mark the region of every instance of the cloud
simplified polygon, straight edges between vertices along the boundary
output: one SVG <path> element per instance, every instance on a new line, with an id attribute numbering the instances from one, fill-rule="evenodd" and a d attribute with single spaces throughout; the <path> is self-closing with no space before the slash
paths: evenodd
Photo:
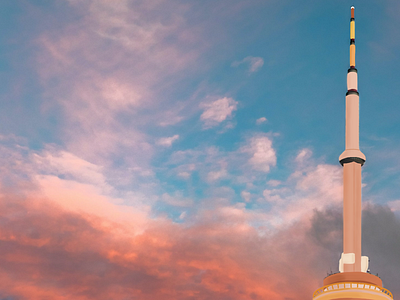
<path id="1" fill-rule="evenodd" d="M 308 232 L 312 239 L 315 244 L 329 252 L 333 255 L 330 261 L 334 261 L 334 266 L 333 270 L 338 271 L 338 260 L 342 251 L 343 227 L 343 209 L 339 205 L 335 205 L 330 207 L 326 209 L 319 210 L 315 209 L 310 220 L 311 222 L 311 227 Z M 334 255 L 332 254 L 336 254 L 336 258 Z"/>
<path id="2" fill-rule="evenodd" d="M 209 197 L 194 207 L 192 199 L 181 194 L 164 194 L 159 200 L 180 208 L 179 219 L 182 223 L 176 223 L 162 216 L 155 217 L 151 213 L 151 205 L 157 202 L 150 198 L 138 199 L 129 207 L 118 198 L 105 195 L 101 188 L 101 168 L 71 154 L 48 150 L 38 154 L 42 162 L 49 162 L 49 168 L 44 168 L 45 174 L 37 174 L 35 169 L 29 165 L 30 155 L 23 156 L 25 151 L 22 145 L 18 151 L 2 149 L 0 158 L 3 165 L 8 159 L 19 160 L 23 170 L 32 180 L 31 186 L 20 183 L 13 193 L 4 183 L 0 187 L 0 265 L 0 289 L 4 295 L 16 298 L 37 300 L 49 298 L 56 300 L 70 298 L 82 300 L 95 299 L 122 299 L 133 297 L 146 300 L 161 299 L 187 299 L 195 295 L 196 299 L 258 299 L 307 298 L 318 287 L 329 268 L 336 270 L 340 253 L 340 201 L 341 167 L 326 165 L 315 165 L 310 157 L 308 163 L 296 165 L 292 176 L 273 189 L 263 189 L 267 200 L 279 199 L 273 209 L 268 210 L 261 206 L 263 202 L 253 201 L 262 208 L 247 209 L 245 203 L 231 204 L 236 191 L 227 185 L 207 192 Z M 390 209 L 370 206 L 365 208 L 363 220 L 364 254 L 371 257 L 371 271 L 392 277 L 382 277 L 386 287 L 397 293 L 396 276 L 398 268 L 399 221 Z M 206 150 L 205 161 L 215 168 L 215 164 L 222 156 L 228 161 L 227 154 L 212 148 Z M 177 160 L 187 157 L 201 157 L 202 151 L 191 150 L 179 153 Z M 257 198 L 255 190 L 240 193 L 246 201 Z M 54 173 L 58 170 L 70 175 L 68 179 L 58 178 Z M 282 226 L 270 226 L 276 217 L 283 219 Z M 18 173 L 19 164 L 15 165 L 11 172 Z M 80 168 L 85 176 L 78 177 Z M 188 164 L 188 170 L 197 168 Z M 8 178 L 9 172 L 0 175 Z"/>
<path id="3" fill-rule="evenodd" d="M 395 295 L 400 293 L 400 289 L 398 285 L 398 272 L 400 265 L 400 219 L 386 206 L 368 204 L 364 206 L 362 213 L 362 237 L 363 241 L 362 250 L 362 254 L 368 256 L 370 260 L 369 268 L 374 275 L 378 273 L 383 282 L 385 288 L 387 288 Z M 323 248 L 325 252 L 329 255 L 329 259 L 324 262 L 326 266 L 331 265 L 333 271 L 338 271 L 338 262 L 342 251 L 343 227 L 343 214 L 341 206 L 336 206 L 323 210 L 316 210 L 311 219 L 311 227 L 308 233 L 315 244 Z M 318 261 L 323 261 L 318 256 Z"/>
<path id="4" fill-rule="evenodd" d="M 311 153 L 308 158 L 304 158 L 303 163 L 292 164 L 293 168 L 292 173 L 285 179 L 278 180 L 274 179 L 265 180 L 266 178 L 271 177 L 271 173 L 266 174 L 260 179 L 261 173 L 253 173 L 248 170 L 242 175 L 237 177 L 239 183 L 246 183 L 246 190 L 250 191 L 258 209 L 264 211 L 266 215 L 264 225 L 268 228 L 279 228 L 300 220 L 308 219 L 313 209 L 325 209 L 330 206 L 335 205 L 342 202 L 342 169 L 340 166 L 325 164 L 317 164 L 312 158 Z M 248 164 L 254 171 L 267 170 L 276 159 L 265 161 L 266 166 L 254 169 L 254 165 Z M 257 153 L 256 148 L 248 145 L 241 149 L 247 153 Z M 296 162 L 295 157 L 292 161 Z"/>
<path id="5" fill-rule="evenodd" d="M 267 120 L 265 117 L 262 117 L 256 120 L 256 124 L 259 125 L 268 121 Z"/>
<path id="6" fill-rule="evenodd" d="M 301 149 L 296 157 L 291 158 L 294 163 L 290 164 L 293 168 L 286 178 L 275 179 L 271 169 L 276 165 L 277 157 L 276 151 L 273 146 L 272 138 L 265 134 L 255 134 L 245 140 L 239 148 L 231 151 L 226 151 L 216 147 L 199 147 L 194 149 L 180 150 L 173 152 L 168 161 L 162 168 L 166 168 L 165 176 L 175 176 L 180 179 L 186 179 L 188 184 L 193 184 L 194 180 L 202 179 L 201 184 L 205 184 L 203 190 L 207 198 L 198 203 L 195 209 L 201 209 L 201 205 L 212 205 L 208 198 L 212 195 L 213 199 L 217 198 L 226 204 L 236 200 L 240 197 L 247 201 L 252 200 L 254 205 L 253 209 L 258 212 L 264 212 L 267 216 L 263 222 L 266 228 L 276 228 L 308 217 L 313 208 L 323 209 L 342 200 L 342 170 L 341 166 L 317 163 L 313 159 L 311 150 Z M 227 186 L 232 187 L 230 191 L 221 192 L 219 189 Z"/>
<path id="7" fill-rule="evenodd" d="M 281 184 L 282 182 L 278 180 L 272 180 L 274 179 L 270 180 L 267 182 L 267 184 L 272 186 L 275 187 Z"/>
<path id="8" fill-rule="evenodd" d="M 400 211 L 400 200 L 394 200 L 390 201 L 386 204 L 390 207 L 391 211 L 396 212 Z"/>
<path id="9" fill-rule="evenodd" d="M 139 224 L 144 225 L 144 221 L 150 210 L 153 200 L 151 193 L 147 194 L 145 203 L 143 200 L 143 195 L 139 189 L 134 192 L 121 192 L 117 193 L 104 174 L 103 167 L 91 163 L 65 151 L 60 151 L 52 147 L 47 147 L 41 151 L 34 151 L 17 144 L 4 145 L 0 144 L 0 159 L 0 188 L 5 194 L 19 191 L 17 195 L 28 195 L 41 199 L 46 198 L 51 199 L 53 205 L 69 212 L 95 215 L 111 222 L 118 220 L 118 222 L 130 224 L 134 228 Z"/>
<path id="10" fill-rule="evenodd" d="M 188 207 L 192 206 L 194 202 L 193 201 L 192 199 L 186 198 L 181 195 L 183 194 L 179 192 L 175 192 L 173 196 L 169 195 L 168 193 L 164 193 L 161 198 L 163 202 L 173 206 L 184 207 Z"/>
<path id="11" fill-rule="evenodd" d="M 253 137 L 250 141 L 250 146 L 246 147 L 243 151 L 250 153 L 252 155 L 248 162 L 252 167 L 253 169 L 264 172 L 269 172 L 270 168 L 271 167 L 276 165 L 276 153 L 272 146 L 272 142 L 269 137 L 263 136 Z"/>
<path id="12" fill-rule="evenodd" d="M 292 236 L 304 236 L 304 225 L 293 227 L 277 235 L 261 238 L 247 222 L 249 216 L 242 206 L 220 207 L 213 211 L 205 211 L 195 217 L 190 227 L 160 219 L 150 220 L 147 229 L 138 235 L 131 235 L 129 228 L 117 222 L 107 226 L 100 217 L 65 211 L 44 200 L 10 198 L 10 194 L 0 201 L 1 212 L 0 221 L 1 234 L 0 261 L 2 265 L 0 289 L 6 294 L 16 298 L 37 300 L 47 298 L 58 300 L 65 299 L 65 294 L 70 298 L 82 300 L 93 299 L 124 299 L 132 297 L 148 300 L 159 299 L 187 299 L 195 295 L 196 299 L 227 298 L 236 300 L 286 297 L 305 296 L 312 293 L 313 287 L 305 283 L 312 278 L 309 271 L 305 279 L 302 269 L 311 266 L 312 249 L 310 244 Z M 295 287 L 282 290 L 281 286 L 286 286 L 298 275 Z M 302 260 L 295 260 L 294 251 L 305 254 Z"/>
<path id="13" fill-rule="evenodd" d="M 204 128 L 208 128 L 216 126 L 232 116 L 233 111 L 237 110 L 237 106 L 238 102 L 231 98 L 225 97 L 209 103 L 200 103 L 200 107 L 204 109 L 203 113 L 201 114 L 200 118 L 204 123 Z"/>
<path id="14" fill-rule="evenodd" d="M 257 71 L 264 65 L 264 61 L 263 58 L 259 57 L 255 57 L 250 56 L 246 57 L 242 60 L 240 61 L 234 61 L 231 65 L 231 66 L 236 67 L 242 64 L 248 64 L 249 70 L 248 68 L 249 73 L 253 73 Z"/>
<path id="15" fill-rule="evenodd" d="M 247 191 L 243 191 L 241 192 L 241 196 L 245 201 L 246 202 L 250 202 L 251 198 L 251 193 Z"/>
<path id="16" fill-rule="evenodd" d="M 280 204 L 285 201 L 283 200 L 279 194 L 280 191 L 278 190 L 273 190 L 275 189 L 269 190 L 270 189 L 266 189 L 263 191 L 263 195 L 266 200 L 271 203 L 275 205 L 278 204 L 278 205 Z"/>
<path id="17" fill-rule="evenodd" d="M 28 196 L 24 198 L 9 194 L 0 198 L 0 230 L 1 234 L 0 261 L 2 268 L 0 272 L 0 288 L 4 294 L 19 299 L 37 300 L 47 298 L 58 300 L 67 297 L 80 300 L 97 299 L 126 299 L 132 297 L 146 300 L 163 299 L 189 300 L 194 294 L 196 299 L 231 299 L 235 300 L 256 299 L 294 299 L 311 297 L 313 291 L 322 285 L 322 280 L 330 269 L 336 272 L 341 250 L 341 211 L 339 207 L 313 211 L 309 219 L 301 220 L 261 236 L 249 222 L 267 217 L 248 210 L 242 205 L 218 206 L 211 210 L 203 210 L 194 215 L 183 212 L 180 217 L 190 220 L 187 224 L 174 223 L 163 218 L 147 219 L 145 230 L 138 234 L 132 234 L 132 228 L 117 221 L 110 223 L 91 214 L 66 211 L 48 200 Z M 385 284 L 395 295 L 400 292 L 395 281 L 400 259 L 398 250 L 400 222 L 388 208 L 368 207 L 363 211 L 363 234 L 365 243 L 363 253 L 370 256 L 372 273 L 379 272 Z"/>
<path id="18" fill-rule="evenodd" d="M 173 110 L 166 111 L 161 115 L 159 117 L 159 125 L 163 127 L 174 125 L 182 121 L 185 118 L 182 116 L 178 115 L 181 109 L 181 108 L 178 107 L 177 109 Z"/>
<path id="19" fill-rule="evenodd" d="M 207 181 L 212 182 L 218 181 L 219 180 L 227 176 L 227 171 L 224 169 L 220 169 L 222 170 L 214 171 L 210 171 L 207 175 Z"/>
<path id="20" fill-rule="evenodd" d="M 103 193 L 102 188 L 93 185 L 81 183 L 71 180 L 67 180 L 61 179 L 56 176 L 46 175 L 37 175 L 35 178 L 39 189 L 38 195 L 52 200 L 53 203 L 67 211 L 79 213 L 95 215 L 105 220 L 109 220 L 113 222 L 118 221 L 118 222 L 130 224 L 136 228 L 139 224 L 143 225 L 152 203 L 147 198 L 147 203 L 143 203 L 139 197 L 136 200 L 134 197 L 125 199 L 125 201 L 129 199 L 130 205 L 123 205 L 124 200 L 120 198 L 112 197 Z"/>
<path id="21" fill-rule="evenodd" d="M 178 139 L 179 139 L 179 135 L 175 135 L 171 137 L 160 138 L 157 142 L 157 144 L 162 146 L 169 147 L 173 144 L 172 143 Z"/>
<path id="22" fill-rule="evenodd" d="M 38 169 L 42 174 L 50 174 L 76 180 L 80 182 L 90 183 L 101 186 L 106 187 L 106 179 L 102 172 L 103 172 L 103 168 L 95 164 L 89 162 L 69 152 L 61 150 L 59 151 L 49 148 L 50 149 L 39 154 L 35 153 L 32 153 L 33 161 Z"/>
<path id="23" fill-rule="evenodd" d="M 400 289 L 398 286 L 398 271 L 400 267 L 400 219 L 392 212 L 388 206 L 367 204 L 364 208 L 362 217 L 363 243 L 363 254 L 370 257 L 370 269 L 374 274 L 379 273 L 379 275 L 383 281 L 385 287 L 395 294 L 400 293 Z"/>
<path id="24" fill-rule="evenodd" d="M 308 160 L 311 156 L 312 155 L 312 151 L 309 149 L 305 148 L 301 150 L 300 150 L 297 156 L 296 157 L 295 161 L 299 163 L 303 163 L 303 162 Z"/>
<path id="25" fill-rule="evenodd" d="M 196 165 L 192 163 L 190 164 L 183 164 L 179 166 L 175 169 L 175 171 L 179 177 L 186 179 L 187 179 L 191 176 L 192 172 L 196 170 Z"/>
<path id="26" fill-rule="evenodd" d="M 276 202 L 270 213 L 274 218 L 275 225 L 284 224 L 293 220 L 298 220 L 310 215 L 310 209 L 324 209 L 330 206 L 341 203 L 342 199 L 342 170 L 340 166 L 335 166 L 324 164 L 320 164 L 315 166 L 300 167 L 290 175 L 284 187 L 271 190 L 273 194 L 268 194 L 269 199 L 276 200 L 282 199 L 285 201 Z"/>
<path id="27" fill-rule="evenodd" d="M 44 89 L 42 110 L 56 109 L 60 111 L 60 122 L 64 125 L 57 128 L 57 136 L 65 146 L 66 150 L 83 159 L 107 167 L 117 160 L 129 169 L 137 168 L 148 169 L 151 163 L 152 156 L 158 149 L 152 143 L 153 139 L 143 128 L 156 125 L 165 126 L 178 123 L 184 118 L 178 115 L 183 106 L 165 96 L 165 91 L 175 84 L 175 80 L 186 77 L 196 64 L 204 45 L 201 37 L 203 29 L 191 27 L 184 13 L 189 7 L 176 1 L 172 6 L 166 1 L 158 0 L 156 5 L 141 1 L 121 1 L 117 6 L 107 1 L 71 1 L 67 2 L 69 6 L 69 14 L 74 20 L 62 20 L 58 25 L 50 27 L 36 38 L 35 44 L 39 46 L 36 57 L 36 65 L 40 83 Z M 128 179 L 131 174 L 125 174 Z"/>

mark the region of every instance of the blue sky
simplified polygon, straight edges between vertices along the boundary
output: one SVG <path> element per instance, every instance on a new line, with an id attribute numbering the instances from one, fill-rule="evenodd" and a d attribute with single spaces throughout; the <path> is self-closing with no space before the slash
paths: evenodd
<path id="1" fill-rule="evenodd" d="M 400 6 L 396 1 L 207 1 L 180 1 L 176 0 L 126 1 L 22 1 L 3 1 L 0 5 L 0 144 L 2 205 L 8 207 L 18 196 L 23 199 L 18 211 L 26 212 L 33 207 L 46 218 L 52 219 L 54 211 L 41 211 L 35 201 L 44 201 L 60 214 L 70 214 L 108 236 L 114 227 L 125 228 L 119 239 L 147 234 L 155 240 L 153 229 L 167 230 L 175 237 L 176 232 L 184 231 L 183 242 L 192 229 L 205 239 L 215 235 L 206 229 L 214 223 L 217 234 L 246 239 L 247 232 L 266 240 L 254 246 L 259 252 L 278 236 L 290 238 L 292 231 L 300 230 L 298 236 L 305 236 L 316 223 L 315 209 L 329 220 L 341 217 L 333 212 L 342 204 L 342 171 L 338 158 L 344 149 L 346 75 L 349 64 L 349 30 L 350 6 L 355 5 L 356 29 L 356 66 L 358 70 L 360 101 L 360 147 L 367 159 L 363 169 L 363 201 L 371 214 L 385 218 L 393 217 L 393 228 L 398 228 L 400 158 L 399 98 Z M 307 247 L 303 249 L 330 262 L 313 270 L 315 289 L 331 264 L 334 269 L 341 253 L 331 249 L 316 253 Z M 229 298 L 229 291 L 200 284 L 197 291 L 205 300 L 211 294 Z M 259 291 L 255 280 L 253 291 L 244 295 L 277 297 L 272 286 Z M 27 296 L 21 291 L 2 289 L 6 295 L 22 299 Z M 39 300 L 44 294 L 39 281 L 31 286 Z M 383 256 L 379 273 L 391 272 Z M 78 297 L 77 287 L 66 285 L 65 290 Z M 48 226 L 38 225 L 37 231 L 49 235 Z M 264 261 L 259 264 L 275 270 L 274 262 Z M 144 299 L 170 294 L 160 290 Z M 185 274 L 171 261 L 167 268 Z M 294 253 L 286 245 L 280 250 L 289 256 Z M 282 270 L 281 283 L 291 277 Z M 110 290 L 106 296 L 125 297 Z M 162 242 L 178 245 L 181 239 Z M 237 268 L 247 274 L 246 263 Z M 53 299 L 60 290 L 53 285 Z M 83 237 L 76 242 L 85 245 L 87 238 Z M 94 296 L 79 294 L 79 300 Z M 145 265 L 142 270 L 151 270 L 155 266 Z M 24 224 L 24 220 L 16 218 L 15 223 Z M 176 298 L 189 299 L 185 293 Z M 43 278 L 51 274 L 43 270 Z"/>

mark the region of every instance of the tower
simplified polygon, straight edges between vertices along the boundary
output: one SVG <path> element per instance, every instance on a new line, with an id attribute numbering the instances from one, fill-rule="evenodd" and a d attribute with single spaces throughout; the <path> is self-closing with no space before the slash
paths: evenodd
<path id="1" fill-rule="evenodd" d="M 326 277 L 323 282 L 324 286 L 316 290 L 313 295 L 313 300 L 349 300 L 353 299 L 364 300 L 392 300 L 393 297 L 389 290 L 382 288 L 382 280 L 378 277 L 367 272 L 368 270 L 368 257 L 361 255 L 361 168 L 365 162 L 365 155 L 359 150 L 359 95 L 357 87 L 357 70 L 355 67 L 355 28 L 354 7 L 351 7 L 350 32 L 350 65 L 347 76 L 346 111 L 345 150 L 339 157 L 339 161 L 343 168 L 343 252 L 339 261 L 339 272 Z"/>

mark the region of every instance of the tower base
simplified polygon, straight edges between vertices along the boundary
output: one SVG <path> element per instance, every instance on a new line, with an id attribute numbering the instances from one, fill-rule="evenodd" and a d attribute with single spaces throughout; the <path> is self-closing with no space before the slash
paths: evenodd
<path id="1" fill-rule="evenodd" d="M 389 290 L 382 288 L 382 280 L 378 277 L 369 273 L 357 272 L 345 272 L 343 273 L 337 273 L 329 276 L 324 279 L 324 286 L 316 290 L 313 295 L 313 300 L 386 300 L 393 300 L 393 296 Z"/>

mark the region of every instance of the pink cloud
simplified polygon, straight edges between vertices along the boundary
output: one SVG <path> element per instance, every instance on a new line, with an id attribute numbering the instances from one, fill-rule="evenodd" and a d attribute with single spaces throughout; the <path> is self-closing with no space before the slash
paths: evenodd
<path id="1" fill-rule="evenodd" d="M 274 179 L 270 180 L 266 183 L 269 185 L 273 187 L 279 186 L 282 182 L 278 180 L 272 180 Z"/>
<path id="2" fill-rule="evenodd" d="M 44 175 L 35 177 L 37 183 L 40 189 L 38 195 L 52 200 L 53 203 L 67 211 L 82 214 L 91 214 L 101 218 L 106 222 L 107 219 L 110 223 L 117 222 L 129 225 L 132 228 L 142 228 L 146 223 L 148 214 L 150 210 L 150 201 L 146 204 L 142 203 L 141 199 L 130 199 L 130 205 L 123 205 L 123 199 L 110 197 L 104 194 L 101 188 L 92 185 L 81 183 L 71 180 L 64 180 L 54 176 Z"/>
<path id="3" fill-rule="evenodd" d="M 105 176 L 103 174 L 103 168 L 97 165 L 78 157 L 70 152 L 64 151 L 58 151 L 48 148 L 50 149 L 41 154 L 34 153 L 32 154 L 33 162 L 38 170 L 43 173 L 57 175 L 61 175 L 76 179 L 81 182 L 86 182 L 107 187 Z"/>
<path id="4" fill-rule="evenodd" d="M 107 165 L 115 156 L 125 160 L 124 164 L 132 168 L 145 168 L 149 166 L 152 155 L 156 150 L 149 141 L 155 140 L 141 129 L 144 124 L 167 126 L 179 122 L 183 119 L 179 114 L 182 107 L 166 98 L 159 96 L 161 86 L 166 87 L 172 85 L 175 80 L 187 75 L 188 70 L 193 70 L 204 44 L 201 44 L 201 31 L 187 26 L 188 21 L 182 17 L 187 5 L 176 4 L 173 8 L 165 1 L 157 1 L 157 5 L 139 1 L 128 2 L 123 1 L 117 5 L 111 4 L 107 1 L 69 1 L 72 14 L 76 14 L 73 22 L 64 23 L 62 27 L 56 26 L 42 33 L 37 40 L 40 50 L 37 55 L 37 67 L 41 82 L 45 90 L 43 110 L 53 107 L 61 108 L 63 115 L 63 125 L 59 134 L 69 152 L 98 164 Z"/>
<path id="5" fill-rule="evenodd" d="M 141 299 L 187 299 L 191 297 L 198 299 L 220 298 L 241 299 L 279 299 L 311 296 L 313 284 L 318 282 L 310 270 L 314 251 L 305 241 L 307 228 L 300 224 L 266 237 L 261 237 L 247 222 L 249 216 L 242 207 L 222 207 L 213 212 L 205 211 L 196 217 L 195 223 L 190 226 L 175 224 L 163 219 L 148 220 L 148 225 L 142 233 L 135 235 L 129 234 L 130 230 L 123 224 L 114 221 L 111 225 L 103 218 L 87 213 L 73 212 L 42 198 L 30 197 L 24 199 L 9 195 L 1 198 L 0 205 L 3 216 L 0 223 L 1 235 L 0 259 L 2 266 L 0 287 L 3 293 L 23 299 L 42 299 L 47 296 L 56 299 L 103 299 L 133 297 Z M 295 259 L 294 249 L 305 254 L 301 261 Z M 305 277 L 303 269 L 309 270 Z"/>
<path id="6" fill-rule="evenodd" d="M 304 148 L 305 149 L 301 149 L 295 159 L 296 162 L 302 164 L 300 163 L 307 162 L 307 161 L 312 155 L 312 151 L 310 149 Z"/>
<path id="7" fill-rule="evenodd" d="M 272 140 L 266 136 L 256 136 L 251 139 L 250 145 L 245 151 L 249 152 L 253 156 L 249 160 L 250 165 L 256 170 L 265 172 L 269 172 L 270 168 L 271 167 L 276 165 L 276 153 L 272 146 Z"/>
<path id="8" fill-rule="evenodd" d="M 298 165 L 294 171 L 283 185 L 277 185 L 272 189 L 268 188 L 263 191 L 264 199 L 274 205 L 269 213 L 271 217 L 271 224 L 278 227 L 294 220 L 299 220 L 310 217 L 313 209 L 325 209 L 330 206 L 340 204 L 342 200 L 342 170 L 340 166 L 336 166 L 325 164 L 316 164 L 310 159 Z"/>
<path id="9" fill-rule="evenodd" d="M 209 103 L 203 103 L 200 105 L 204 110 L 200 117 L 200 118 L 204 123 L 205 128 L 209 128 L 217 125 L 222 122 L 231 117 L 233 112 L 237 109 L 237 101 L 231 98 L 225 97 Z"/>
<path id="10" fill-rule="evenodd" d="M 160 138 L 157 142 L 157 144 L 162 146 L 169 147 L 171 146 L 173 142 L 179 139 L 179 135 L 175 135 L 171 137 Z"/>
<path id="11" fill-rule="evenodd" d="M 168 204 L 173 206 L 184 207 L 189 207 L 193 206 L 194 202 L 192 199 L 183 197 L 182 193 L 180 192 L 176 192 L 172 195 L 168 194 L 169 193 L 164 193 L 161 197 L 162 201 L 163 201 Z"/>
<path id="12" fill-rule="evenodd" d="M 207 175 L 207 181 L 211 182 L 215 182 L 227 176 L 227 171 L 224 169 L 220 169 L 222 170 L 214 171 L 210 171 Z"/>
<path id="13" fill-rule="evenodd" d="M 308 222 L 297 224 L 280 230 L 266 230 L 251 224 L 264 224 L 268 214 L 249 211 L 242 204 L 229 205 L 229 188 L 222 189 L 208 200 L 214 205 L 200 205 L 196 213 L 189 212 L 182 216 L 186 221 L 179 225 L 167 219 L 150 217 L 149 207 L 153 199 L 136 199 L 131 206 L 126 205 L 118 198 L 105 194 L 97 174 L 102 171 L 96 166 L 70 154 L 53 152 L 39 157 L 53 163 L 51 167 L 72 174 L 70 179 L 62 179 L 52 174 L 53 169 L 44 169 L 47 173 L 42 175 L 35 172 L 28 163 L 23 163 L 26 172 L 34 184 L 23 183 L 18 177 L 14 179 L 19 189 L 12 189 L 2 186 L 0 201 L 0 241 L 2 245 L 0 249 L 0 289 L 4 295 L 30 300 L 53 299 L 123 299 L 129 297 L 147 300 L 160 299 L 189 299 L 229 298 L 236 300 L 255 298 L 279 299 L 310 296 L 313 288 L 310 282 L 320 283 L 311 275 L 304 279 L 304 268 L 312 275 L 311 262 L 315 253 L 307 237 Z M 180 195 L 170 195 L 163 200 L 172 201 L 176 205 L 191 205 L 190 201 Z M 305 253 L 305 257 L 299 262 L 293 251 Z M 85 172 L 83 177 L 77 176 L 79 166 Z M 9 151 L 19 159 L 24 160 L 16 151 Z M 8 172 L 19 172 L 11 167 Z M 209 148 L 210 155 L 216 152 Z M 86 178 L 97 178 L 92 182 Z M 66 162 L 73 162 L 70 167 Z"/>
<path id="14" fill-rule="evenodd" d="M 234 61 L 231 65 L 234 67 L 236 67 L 242 64 L 248 64 L 248 71 L 249 73 L 253 73 L 257 71 L 264 65 L 264 61 L 263 58 L 259 57 L 255 57 L 249 56 L 247 57 L 240 61 Z"/>
<path id="15" fill-rule="evenodd" d="M 14 177 L 15 189 L 2 184 L 0 202 L 0 266 L 0 289 L 4 295 L 24 299 L 40 300 L 48 298 L 55 299 L 122 299 L 132 297 L 140 299 L 220 299 L 227 298 L 235 300 L 260 299 L 284 300 L 310 297 L 314 289 L 320 286 L 326 270 L 337 264 L 337 257 L 324 247 L 320 247 L 328 234 L 336 239 L 341 236 L 338 232 L 324 233 L 312 218 L 313 210 L 323 200 L 320 211 L 324 211 L 330 200 L 321 197 L 337 197 L 339 176 L 322 181 L 317 181 L 337 171 L 333 166 L 306 164 L 298 167 L 296 175 L 288 180 L 293 180 L 294 192 L 287 188 L 288 181 L 278 185 L 268 196 L 279 195 L 283 200 L 271 211 L 260 209 L 248 210 L 245 203 L 230 204 L 232 189 L 228 187 L 221 188 L 197 206 L 197 211 L 190 211 L 191 200 L 179 194 L 166 195 L 163 200 L 171 204 L 189 208 L 181 216 L 185 223 L 179 224 L 162 217 L 151 217 L 149 206 L 154 199 L 136 199 L 132 206 L 126 205 L 118 198 L 105 194 L 101 187 L 101 180 L 90 181 L 86 178 L 96 178 L 101 169 L 92 164 L 65 153 L 49 152 L 40 156 L 54 162 L 51 166 L 75 176 L 68 179 L 61 179 L 51 173 L 53 169 L 44 169 L 47 174 L 36 174 L 19 151 L 9 151 L 15 162 L 20 161 L 1 175 L 8 178 L 9 172 L 19 173 L 21 166 L 32 180 L 24 182 L 19 177 Z M 276 215 L 285 222 L 279 226 L 271 226 Z M 209 155 L 219 155 L 215 149 L 208 149 Z M 78 167 L 82 169 L 85 176 L 77 177 Z M 73 162 L 69 167 L 65 162 Z"/>
<path id="16" fill-rule="evenodd" d="M 256 120 L 256 124 L 259 125 L 268 121 L 267 120 L 265 117 L 262 117 Z"/>

